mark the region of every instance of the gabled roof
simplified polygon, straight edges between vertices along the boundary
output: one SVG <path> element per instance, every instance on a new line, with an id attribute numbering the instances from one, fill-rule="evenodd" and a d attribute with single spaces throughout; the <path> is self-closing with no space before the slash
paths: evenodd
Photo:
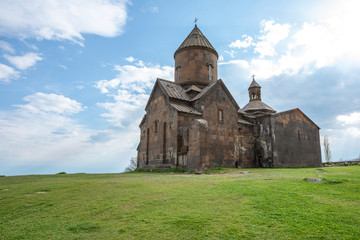
<path id="1" fill-rule="evenodd" d="M 169 104 L 177 110 L 177 111 L 185 113 L 193 114 L 197 115 L 201 115 L 203 114 L 195 109 L 195 108 L 188 106 L 176 103 L 171 103 Z"/>
<path id="2" fill-rule="evenodd" d="M 238 119 L 238 123 L 244 124 L 247 125 L 255 125 L 243 119 Z"/>
<path id="3" fill-rule="evenodd" d="M 192 99 L 191 100 L 191 101 L 195 101 L 198 100 L 209 93 L 216 85 L 220 84 L 220 85 L 230 100 L 236 108 L 237 109 L 239 109 L 240 108 L 235 100 L 225 85 L 221 79 L 218 80 L 210 84 L 203 89 L 202 90 L 201 92 Z"/>
<path id="4" fill-rule="evenodd" d="M 190 98 L 182 87 L 173 82 L 166 80 L 158 78 L 157 78 L 145 108 L 146 110 L 157 88 L 160 88 L 163 93 L 169 98 L 186 101 L 190 101 Z"/>
<path id="5" fill-rule="evenodd" d="M 257 87 L 261 88 L 261 87 L 255 80 L 254 78 L 250 86 L 249 85 L 249 89 L 252 88 Z"/>
<path id="6" fill-rule="evenodd" d="M 274 116 L 276 116 L 286 114 L 292 112 L 297 112 L 303 116 L 303 117 L 309 121 L 319 129 L 321 128 L 316 124 L 304 113 L 298 108 L 294 108 L 296 109 L 293 109 L 285 111 L 279 112 L 273 115 Z"/>
<path id="7" fill-rule="evenodd" d="M 192 101 L 198 100 L 199 99 L 204 95 L 209 92 L 209 91 L 212 87 L 216 85 L 217 81 L 216 81 L 203 88 L 201 92 L 192 99 Z"/>
<path id="8" fill-rule="evenodd" d="M 250 101 L 247 105 L 245 105 L 242 109 L 243 112 L 254 111 L 269 111 L 275 113 L 276 111 L 266 104 L 259 100 L 252 100 L 254 101 Z"/>
<path id="9" fill-rule="evenodd" d="M 187 88 L 185 92 L 188 93 L 186 92 L 192 91 L 199 92 L 199 94 L 202 90 L 196 86 L 194 85 L 190 86 L 192 87 Z"/>
<path id="10" fill-rule="evenodd" d="M 190 101 L 190 97 L 187 94 L 184 88 L 183 88 L 179 85 L 173 82 L 166 80 L 158 78 L 157 81 L 162 87 L 166 93 L 170 98 L 173 98 L 181 100 Z"/>
<path id="11" fill-rule="evenodd" d="M 203 35 L 199 28 L 198 28 L 196 24 L 194 28 L 191 32 L 175 52 L 174 54 L 174 58 L 177 54 L 177 53 L 185 48 L 192 47 L 199 47 L 206 48 L 211 51 L 218 57 L 218 54 L 215 49 L 211 44 L 207 38 Z"/>

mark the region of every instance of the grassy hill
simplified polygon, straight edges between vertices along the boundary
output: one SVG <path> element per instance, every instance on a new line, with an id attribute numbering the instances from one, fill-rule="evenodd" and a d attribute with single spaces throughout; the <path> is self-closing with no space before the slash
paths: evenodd
<path id="1" fill-rule="evenodd" d="M 326 168 L 324 172 L 315 168 L 275 169 L 229 169 L 211 170 L 209 174 L 161 173 L 86 174 L 68 174 L 0 177 L 0 239 L 360 239 L 360 166 Z M 310 177 L 325 179 L 321 182 L 313 183 L 303 180 Z"/>

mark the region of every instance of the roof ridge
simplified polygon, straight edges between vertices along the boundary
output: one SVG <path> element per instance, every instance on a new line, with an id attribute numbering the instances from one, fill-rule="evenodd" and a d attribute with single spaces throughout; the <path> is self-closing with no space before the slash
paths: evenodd
<path id="1" fill-rule="evenodd" d="M 157 78 L 157 80 L 162 81 L 168 82 L 171 83 L 176 84 L 176 83 L 170 80 L 163 79 L 161 78 Z"/>

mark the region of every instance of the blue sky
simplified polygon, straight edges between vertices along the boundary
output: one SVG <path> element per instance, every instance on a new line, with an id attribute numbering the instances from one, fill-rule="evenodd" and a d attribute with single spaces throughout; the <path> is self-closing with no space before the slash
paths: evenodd
<path id="1" fill-rule="evenodd" d="M 321 127 L 320 136 L 329 136 L 333 160 L 358 158 L 360 153 L 360 39 L 359 16 L 360 4 L 356 1 L 189 1 L 141 1 L 89 0 L 49 1 L 1 0 L 0 5 L 0 174 L 6 175 L 55 173 L 59 171 L 96 173 L 109 172 L 122 172 L 136 152 L 139 136 L 138 125 L 144 113 L 144 108 L 153 85 L 157 77 L 173 80 L 174 52 L 194 27 L 194 17 L 198 18 L 198 26 L 219 53 L 219 75 L 242 108 L 248 101 L 247 89 L 253 73 L 262 87 L 262 100 L 278 111 L 299 108 Z"/>

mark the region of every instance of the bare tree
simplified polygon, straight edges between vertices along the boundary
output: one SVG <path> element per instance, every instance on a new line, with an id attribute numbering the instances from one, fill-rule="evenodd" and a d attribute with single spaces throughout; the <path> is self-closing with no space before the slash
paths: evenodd
<path id="1" fill-rule="evenodd" d="M 331 162 L 332 160 L 331 152 L 329 144 L 329 140 L 328 136 L 324 136 L 324 140 L 323 144 L 324 146 L 324 150 L 326 162 Z"/>
<path id="2" fill-rule="evenodd" d="M 130 160 L 130 161 L 129 165 L 125 168 L 125 172 L 129 172 L 134 171 L 137 167 L 137 159 L 136 157 L 132 157 Z"/>

